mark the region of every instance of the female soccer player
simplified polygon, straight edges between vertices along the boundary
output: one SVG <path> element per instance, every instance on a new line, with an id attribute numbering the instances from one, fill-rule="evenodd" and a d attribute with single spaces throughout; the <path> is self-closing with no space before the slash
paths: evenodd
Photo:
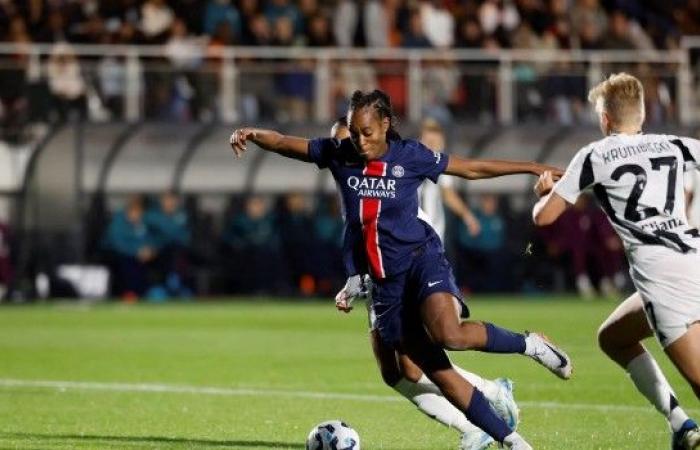
<path id="1" fill-rule="evenodd" d="M 667 354 L 700 398 L 700 257 L 697 252 L 700 247 L 700 232 L 688 224 L 683 193 L 683 168 L 696 169 L 700 166 L 700 141 L 691 138 L 641 133 L 645 116 L 643 86 L 637 78 L 625 73 L 613 75 L 590 91 L 589 100 L 595 107 L 604 138 L 581 149 L 572 160 L 564 175 L 556 185 L 547 171 L 542 175 L 535 186 L 536 193 L 543 198 L 534 206 L 533 217 L 536 225 L 547 225 L 556 220 L 570 204 L 574 204 L 583 190 L 592 189 L 624 244 L 630 265 L 630 274 L 638 291 L 622 303 L 601 326 L 598 337 L 601 348 L 609 357 L 627 371 L 636 387 L 668 420 L 672 433 L 672 450 L 700 450 L 700 428 L 681 408 L 673 391 L 653 356 L 647 352 L 641 341 L 655 334 Z"/>
<path id="2" fill-rule="evenodd" d="M 371 281 L 368 274 L 356 274 L 351 266 L 345 286 L 336 296 L 336 308 L 347 313 L 353 309 L 352 304 L 357 298 L 366 298 L 372 347 L 383 381 L 390 387 L 413 403 L 427 416 L 461 432 L 460 450 L 485 450 L 494 442 L 492 437 L 468 421 L 464 414 L 450 403 L 442 394 L 438 387 L 428 379 L 418 366 L 406 355 L 384 343 L 376 327 L 376 318 L 369 294 L 371 287 Z M 478 223 L 468 223 L 476 220 L 452 187 L 452 177 L 440 177 L 438 186 L 426 180 L 420 187 L 419 192 L 420 202 L 419 207 L 426 213 L 420 217 L 427 220 L 443 242 L 445 224 L 441 201 L 449 200 L 450 208 L 470 226 L 478 227 Z M 507 379 L 486 380 L 453 364 L 454 369 L 463 377 L 482 392 L 500 417 L 504 419 L 510 428 L 516 430 L 518 422 L 518 408 L 512 393 L 512 382 Z M 427 119 L 422 125 L 421 142 L 433 151 L 442 151 L 444 146 L 444 136 L 442 130 L 436 122 Z M 350 138 L 350 134 L 346 117 L 340 117 L 334 124 L 331 130 L 331 137 L 339 141 Z"/>
<path id="3" fill-rule="evenodd" d="M 568 356 L 537 334 L 517 334 L 488 323 L 461 320 L 468 314 L 440 241 L 430 226 L 418 219 L 417 187 L 426 178 L 436 182 L 441 173 L 475 179 L 522 173 L 539 175 L 552 168 L 531 162 L 483 161 L 452 157 L 431 151 L 417 141 L 401 139 L 392 126 L 393 114 L 389 98 L 381 91 L 376 90 L 370 93 L 354 92 L 348 112 L 348 122 L 351 138 L 340 142 L 330 138 L 308 139 L 283 135 L 272 130 L 245 128 L 235 130 L 229 141 L 236 155 L 241 157 L 249 140 L 263 149 L 330 169 L 341 190 L 346 222 L 344 257 L 357 267 L 368 267 L 373 282 L 372 299 L 377 317 L 377 329 L 386 343 L 406 353 L 440 389 L 452 404 L 464 412 L 468 419 L 498 441 L 515 450 L 529 450 L 531 446 L 495 414 L 484 395 L 455 371 L 444 350 L 477 350 L 494 353 L 518 353 L 528 355 L 562 378 L 570 378 L 572 366 Z"/>

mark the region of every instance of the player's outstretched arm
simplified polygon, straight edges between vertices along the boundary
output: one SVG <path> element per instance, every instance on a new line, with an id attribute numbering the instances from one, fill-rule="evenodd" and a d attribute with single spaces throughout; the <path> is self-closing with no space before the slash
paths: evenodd
<path id="1" fill-rule="evenodd" d="M 281 155 L 306 162 L 311 162 L 308 152 L 309 139 L 284 135 L 276 131 L 256 128 L 241 128 L 234 130 L 230 138 L 230 144 L 236 157 L 241 157 L 247 149 L 247 143 L 252 142 L 265 150 L 274 152 Z"/>
<path id="2" fill-rule="evenodd" d="M 533 162 L 519 161 L 491 160 L 466 159 L 455 156 L 450 156 L 447 168 L 446 167 L 445 174 L 458 176 L 470 180 L 496 177 L 500 176 L 518 174 L 531 174 L 539 176 L 546 171 L 551 171 L 556 180 L 564 173 L 561 169 Z"/>

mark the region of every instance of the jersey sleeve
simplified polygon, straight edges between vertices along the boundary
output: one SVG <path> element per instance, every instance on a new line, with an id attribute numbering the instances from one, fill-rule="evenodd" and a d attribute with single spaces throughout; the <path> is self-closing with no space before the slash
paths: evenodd
<path id="1" fill-rule="evenodd" d="M 561 179 L 554 186 L 553 191 L 555 192 L 570 204 L 574 204 L 577 200 L 580 194 L 595 183 L 592 160 L 591 161 L 592 152 L 592 148 L 586 147 L 577 153 L 570 163 Z"/>
<path id="2" fill-rule="evenodd" d="M 685 169 L 686 171 L 700 168 L 700 140 L 686 137 L 677 137 L 672 139 L 671 138 L 671 143 L 677 146 L 681 151 L 683 156 Z"/>
<path id="3" fill-rule="evenodd" d="M 316 164 L 320 169 L 327 168 L 330 164 L 341 142 L 332 138 L 318 138 L 309 141 L 308 148 L 308 153 L 310 160 Z"/>
<path id="4" fill-rule="evenodd" d="M 436 152 L 429 149 L 418 141 L 413 141 L 413 147 L 408 149 L 411 153 L 410 164 L 410 169 L 422 179 L 429 178 L 432 182 L 437 183 L 439 176 L 446 170 L 449 159 L 448 155 L 440 152 Z"/>

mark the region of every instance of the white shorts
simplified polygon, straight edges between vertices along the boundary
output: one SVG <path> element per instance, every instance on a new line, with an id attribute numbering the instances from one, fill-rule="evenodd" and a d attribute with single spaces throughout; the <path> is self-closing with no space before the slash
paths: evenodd
<path id="1" fill-rule="evenodd" d="M 662 346 L 667 347 L 687 332 L 689 326 L 694 323 L 700 321 L 700 254 L 696 253 L 683 254 L 663 246 L 640 246 L 629 250 L 628 255 L 632 280 L 643 301 L 647 318 Z"/>

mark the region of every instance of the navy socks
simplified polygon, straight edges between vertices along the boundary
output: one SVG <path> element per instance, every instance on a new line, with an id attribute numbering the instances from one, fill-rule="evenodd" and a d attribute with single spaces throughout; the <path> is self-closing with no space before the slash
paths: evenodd
<path id="1" fill-rule="evenodd" d="M 485 347 L 482 351 L 490 353 L 517 353 L 524 354 L 526 347 L 525 340 L 525 336 L 521 334 L 512 332 L 508 330 L 498 327 L 490 323 L 484 323 L 487 333 L 487 342 Z"/>
<path id="2" fill-rule="evenodd" d="M 506 437 L 512 433 L 505 421 L 498 416 L 484 396 L 482 392 L 475 388 L 469 405 L 465 413 L 470 422 L 477 426 L 499 442 L 503 442 Z"/>

